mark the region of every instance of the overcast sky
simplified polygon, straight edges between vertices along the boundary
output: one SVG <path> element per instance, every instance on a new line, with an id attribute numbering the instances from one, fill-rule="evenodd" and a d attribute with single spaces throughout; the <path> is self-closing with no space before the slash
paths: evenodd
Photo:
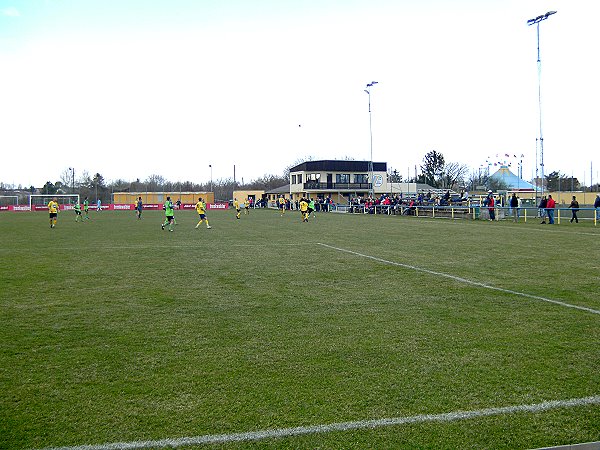
<path id="1" fill-rule="evenodd" d="M 373 158 L 411 177 L 427 151 L 440 151 L 448 162 L 460 162 L 475 170 L 490 163 L 508 161 L 515 167 L 523 154 L 523 178 L 530 180 L 535 173 L 536 139 L 539 135 L 536 29 L 526 25 L 526 20 L 555 9 L 558 13 L 541 23 L 542 101 L 545 173 L 557 170 L 589 183 L 591 172 L 596 183 L 600 164 L 597 138 L 600 70 L 597 60 L 599 0 L 113 0 L 0 0 L 0 147 L 1 151 L 0 182 L 29 186 L 57 180 L 69 166 L 92 175 L 98 172 L 108 180 L 133 180 L 159 174 L 169 180 L 204 182 L 213 179 L 232 178 L 235 164 L 237 181 L 254 179 L 266 174 L 282 174 L 285 167 L 301 158 L 369 160 L 370 154 L 368 96 L 364 91 L 367 82 L 379 81 L 371 90 Z"/>

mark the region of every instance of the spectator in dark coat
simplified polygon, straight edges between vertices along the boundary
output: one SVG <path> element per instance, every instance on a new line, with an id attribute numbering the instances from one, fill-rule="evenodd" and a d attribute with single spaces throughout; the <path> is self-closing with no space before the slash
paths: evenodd
<path id="1" fill-rule="evenodd" d="M 577 199 L 576 201 L 576 196 L 573 196 L 569 208 L 571 209 L 572 213 L 572 217 L 570 221 L 572 223 L 574 219 L 577 224 L 578 222 L 577 212 L 579 211 L 579 205 Z"/>

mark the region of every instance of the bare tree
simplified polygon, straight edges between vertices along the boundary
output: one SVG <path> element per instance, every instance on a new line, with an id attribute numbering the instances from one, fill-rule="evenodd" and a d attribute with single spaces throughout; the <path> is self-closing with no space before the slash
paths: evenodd
<path id="1" fill-rule="evenodd" d="M 444 165 L 440 178 L 440 187 L 447 189 L 455 189 L 459 188 L 464 185 L 465 178 L 468 174 L 469 169 L 466 165 L 455 162 L 451 162 Z"/>
<path id="2" fill-rule="evenodd" d="M 284 170 L 282 177 L 287 180 L 289 180 L 290 176 L 290 172 L 292 168 L 298 165 L 308 161 L 312 161 L 314 158 L 311 156 L 306 156 L 301 158 L 300 158 L 295 161 L 291 164 L 287 166 Z"/>
<path id="3" fill-rule="evenodd" d="M 163 190 L 164 186 L 166 183 L 166 181 L 164 177 L 160 175 L 152 174 L 145 181 L 146 185 L 146 189 L 149 191 L 158 191 Z"/>
<path id="4" fill-rule="evenodd" d="M 82 187 L 90 188 L 93 186 L 93 182 L 89 174 L 86 170 L 84 170 L 79 177 L 77 181 L 77 186 Z"/>
<path id="5" fill-rule="evenodd" d="M 67 168 L 63 170 L 63 171 L 60 175 L 60 181 L 63 186 L 71 186 L 73 182 L 72 177 L 73 176 L 72 169 Z"/>

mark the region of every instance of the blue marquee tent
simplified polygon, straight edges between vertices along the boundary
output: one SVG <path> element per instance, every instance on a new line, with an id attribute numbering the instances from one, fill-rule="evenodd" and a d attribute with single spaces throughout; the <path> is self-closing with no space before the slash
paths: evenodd
<path id="1" fill-rule="evenodd" d="M 535 186 L 532 184 L 523 180 L 519 177 L 510 171 L 508 167 L 504 165 L 502 165 L 499 170 L 490 176 L 491 179 L 500 180 L 505 186 L 506 184 L 508 190 L 515 191 L 535 191 Z"/>

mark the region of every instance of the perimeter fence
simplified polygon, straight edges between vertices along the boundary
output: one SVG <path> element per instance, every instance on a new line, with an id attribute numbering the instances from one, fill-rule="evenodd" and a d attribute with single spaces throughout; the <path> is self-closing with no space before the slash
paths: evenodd
<path id="1" fill-rule="evenodd" d="M 391 205 L 335 205 L 332 211 L 341 213 L 387 215 L 399 215 L 432 218 L 442 218 L 476 220 L 490 220 L 490 209 L 485 206 L 476 205 L 462 206 L 441 206 L 429 205 L 425 206 Z M 495 220 L 514 220 L 526 222 L 533 220 L 547 220 L 547 210 L 534 207 L 522 207 L 518 208 L 502 207 L 493 208 Z M 593 221 L 595 226 L 600 220 L 600 208 L 586 207 L 580 207 L 576 212 L 578 221 Z M 554 208 L 554 221 L 558 224 L 565 220 L 572 220 L 572 208 Z"/>

